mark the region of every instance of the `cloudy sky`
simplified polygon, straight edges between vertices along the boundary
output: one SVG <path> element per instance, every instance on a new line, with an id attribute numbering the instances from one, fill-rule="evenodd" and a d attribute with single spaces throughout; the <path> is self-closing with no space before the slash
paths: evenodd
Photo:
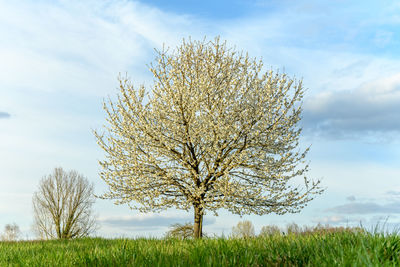
<path id="1" fill-rule="evenodd" d="M 80 1 L 28 0 L 12 1 L 0 0 L 0 232 L 5 224 L 14 222 L 19 225 L 25 237 L 31 237 L 32 211 L 31 198 L 41 178 L 59 165 L 67 170 L 75 169 L 95 183 L 96 193 L 100 194 L 108 189 L 98 175 L 99 167 L 98 162 L 104 155 L 96 143 L 91 130 L 101 128 L 106 121 L 102 106 L 103 99 L 117 95 L 117 78 L 120 73 L 128 73 L 135 84 L 145 83 L 150 89 L 152 77 L 146 66 L 154 59 L 154 48 L 161 48 L 163 44 L 172 47 L 178 46 L 182 39 L 190 36 L 194 39 L 219 36 L 233 46 L 263 60 L 268 68 L 283 70 L 291 76 L 302 78 L 307 91 L 304 102 L 302 146 L 312 145 L 308 158 L 311 162 L 310 178 L 321 179 L 326 191 L 312 202 L 300 214 L 252 216 L 241 217 L 221 211 L 218 217 L 206 214 L 204 232 L 228 235 L 239 220 L 250 219 L 258 232 L 263 225 L 274 224 L 281 226 L 294 222 L 303 225 L 314 225 L 319 222 L 334 225 L 375 225 L 379 220 L 386 219 L 389 227 L 400 226 L 400 5 L 398 1 L 380 0 L 333 1 L 323 0 L 268 0 L 172 1 L 86 0 Z M 108 237 L 162 236 L 171 224 L 192 221 L 192 213 L 171 210 L 158 214 L 140 214 L 126 206 L 116 206 L 109 200 L 97 200 L 95 207 L 101 227 L 96 235 Z"/>

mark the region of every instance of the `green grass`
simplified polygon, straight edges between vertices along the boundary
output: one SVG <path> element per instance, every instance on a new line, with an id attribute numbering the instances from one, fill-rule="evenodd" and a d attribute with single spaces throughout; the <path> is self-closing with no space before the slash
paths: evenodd
<path id="1" fill-rule="evenodd" d="M 201 240 L 153 239 L 115 239 L 87 238 L 79 240 L 0 242 L 0 266 L 400 266 L 400 236 L 394 235 L 373 234 L 362 232 L 338 232 L 334 233 L 294 234 L 283 236 L 260 237 L 248 239 L 205 239 Z"/>

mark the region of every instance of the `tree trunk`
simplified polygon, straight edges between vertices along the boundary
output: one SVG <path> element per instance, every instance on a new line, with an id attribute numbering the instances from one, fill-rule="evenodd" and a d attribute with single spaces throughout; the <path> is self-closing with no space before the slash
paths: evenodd
<path id="1" fill-rule="evenodd" d="M 197 239 L 202 238 L 203 235 L 202 232 L 203 212 L 203 208 L 202 208 L 195 206 L 194 209 L 194 238 Z"/>

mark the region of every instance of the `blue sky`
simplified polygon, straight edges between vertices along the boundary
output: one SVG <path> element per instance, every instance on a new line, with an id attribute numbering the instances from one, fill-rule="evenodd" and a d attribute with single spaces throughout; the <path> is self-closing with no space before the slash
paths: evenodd
<path id="1" fill-rule="evenodd" d="M 96 193 L 100 194 L 108 188 L 98 176 L 98 160 L 104 156 L 96 142 L 91 129 L 100 129 L 105 122 L 102 102 L 104 98 L 117 96 L 117 75 L 127 72 L 135 84 L 145 83 L 150 89 L 152 78 L 147 66 L 154 58 L 154 48 L 161 48 L 163 44 L 174 48 L 184 38 L 198 39 L 220 35 L 229 45 L 262 59 L 266 67 L 283 70 L 291 76 L 302 78 L 307 91 L 304 102 L 302 146 L 312 145 L 308 158 L 311 162 L 310 177 L 321 180 L 326 192 L 314 200 L 300 214 L 252 216 L 241 217 L 222 211 L 217 218 L 207 213 L 204 229 L 207 233 L 228 234 L 239 220 L 250 219 L 258 232 L 263 225 L 274 224 L 282 226 L 294 221 L 301 225 L 314 225 L 319 222 L 335 225 L 374 225 L 378 220 L 388 218 L 388 227 L 400 225 L 400 51 L 400 4 L 396 1 L 294 1 L 290 0 L 182 1 L 129 1 L 125 0 L 101 1 L 12 1 L 0 0 L 0 230 L 8 223 L 16 222 L 21 228 L 25 237 L 31 237 L 32 211 L 31 199 L 41 177 L 50 173 L 57 166 L 78 171 L 95 183 Z M 192 214 L 181 211 L 171 210 L 158 214 L 140 214 L 124 206 L 115 206 L 111 201 L 97 200 L 95 207 L 101 227 L 97 234 L 106 237 L 162 236 L 171 223 L 192 221 Z"/>

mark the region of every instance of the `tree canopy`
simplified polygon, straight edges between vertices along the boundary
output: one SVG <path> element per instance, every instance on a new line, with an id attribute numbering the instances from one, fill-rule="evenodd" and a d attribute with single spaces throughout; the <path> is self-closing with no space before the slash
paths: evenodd
<path id="1" fill-rule="evenodd" d="M 88 235 L 96 229 L 96 219 L 93 213 L 92 206 L 95 202 L 95 198 L 93 193 L 94 189 L 94 185 L 90 183 L 84 176 L 75 171 L 66 172 L 61 168 L 55 168 L 52 174 L 44 177 L 40 182 L 38 191 L 35 192 L 32 199 L 34 212 L 34 228 L 38 236 L 43 239 L 66 239 L 83 237 Z"/>
<path id="2" fill-rule="evenodd" d="M 133 208 L 143 212 L 158 211 L 173 207 L 179 209 L 194 209 L 194 237 L 201 237 L 203 216 L 206 209 L 216 214 L 220 208 L 239 215 L 296 212 L 300 211 L 315 195 L 322 192 L 318 181 L 312 181 L 305 176 L 309 168 L 305 158 L 309 149 L 299 150 L 301 103 L 304 91 L 301 81 L 289 78 L 286 74 L 272 71 L 263 71 L 263 61 L 250 58 L 247 53 L 238 52 L 216 38 L 212 41 L 183 41 L 181 45 L 171 52 L 167 49 L 158 52 L 156 59 L 149 67 L 154 76 L 154 84 L 147 91 L 144 85 L 137 87 L 127 78 L 120 78 L 118 100 L 105 101 L 104 106 L 107 116 L 106 133 L 94 132 L 106 158 L 100 162 L 102 169 L 100 176 L 109 185 L 109 191 L 102 197 L 113 199 L 119 204 L 127 203 Z M 305 188 L 294 186 L 290 179 L 303 176 Z"/>

